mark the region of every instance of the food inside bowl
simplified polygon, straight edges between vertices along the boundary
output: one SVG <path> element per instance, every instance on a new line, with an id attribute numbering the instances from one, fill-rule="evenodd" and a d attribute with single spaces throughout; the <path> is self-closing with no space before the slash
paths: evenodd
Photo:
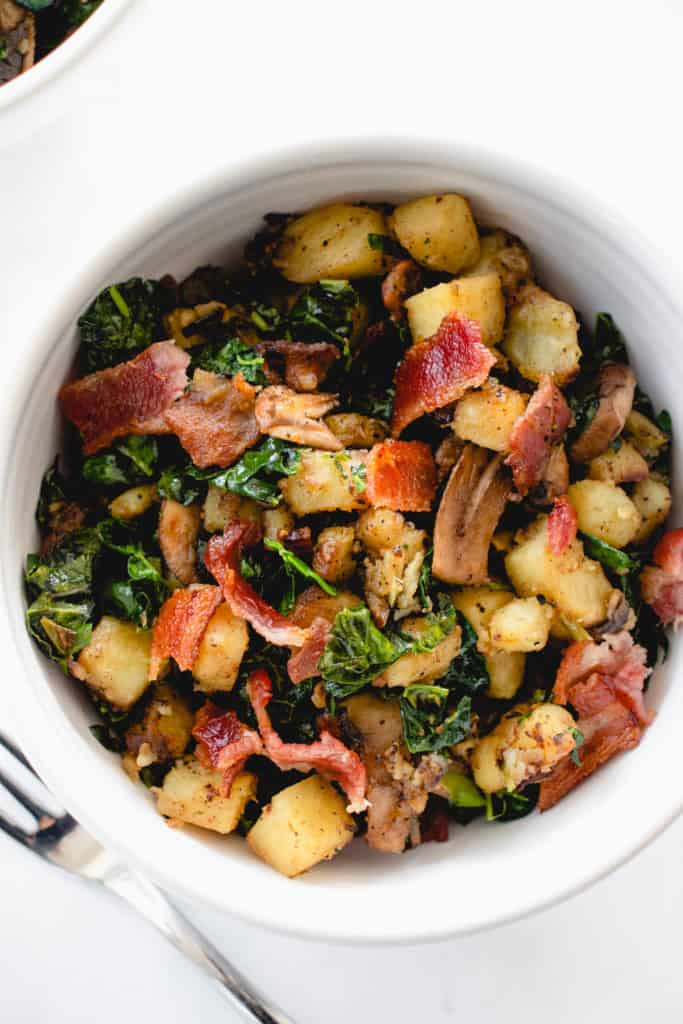
<path id="1" fill-rule="evenodd" d="M 61 42 L 81 25 L 100 4 L 103 0 L 0 0 L 0 86 L 20 75 L 58 46 Z"/>
<path id="2" fill-rule="evenodd" d="M 524 243 L 501 230 L 478 227 L 465 197 L 451 194 L 418 198 L 397 206 L 338 203 L 298 215 L 269 215 L 236 270 L 204 265 L 182 281 L 134 278 L 105 288 L 80 317 L 79 375 L 59 392 L 67 427 L 64 460 L 44 477 L 36 512 L 43 544 L 27 561 L 28 629 L 42 651 L 90 694 L 103 719 L 92 731 L 103 744 L 121 754 L 127 774 L 149 786 L 169 823 L 242 834 L 255 854 L 289 877 L 339 853 L 358 833 L 376 850 L 395 853 L 448 836 L 449 822 L 505 821 L 550 808 L 610 757 L 637 745 L 652 716 L 642 700 L 646 680 L 667 646 L 663 627 L 683 617 L 683 529 L 662 533 L 671 505 L 669 466 L 671 423 L 639 389 L 619 331 L 606 313 L 589 333 L 566 302 L 542 289 Z"/>

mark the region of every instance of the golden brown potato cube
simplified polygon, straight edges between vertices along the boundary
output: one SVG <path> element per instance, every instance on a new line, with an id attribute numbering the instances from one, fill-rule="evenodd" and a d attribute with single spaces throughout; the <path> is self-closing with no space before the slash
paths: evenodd
<path id="1" fill-rule="evenodd" d="M 224 603 L 217 608 L 209 621 L 201 641 L 197 657 L 192 668 L 192 674 L 195 680 L 195 689 L 204 692 L 227 691 L 231 690 L 237 679 L 242 659 L 249 643 L 249 634 L 246 622 L 233 614 L 228 605 Z"/>
<path id="2" fill-rule="evenodd" d="M 387 267 L 387 261 L 382 251 L 372 248 L 368 241 L 368 234 L 387 235 L 387 226 L 383 214 L 368 207 L 337 203 L 310 211 L 292 220 L 284 229 L 272 262 L 288 281 L 304 284 L 312 283 L 325 279 L 348 279 L 381 275 Z"/>
<path id="3" fill-rule="evenodd" d="M 530 255 L 522 243 L 502 230 L 498 229 L 480 238 L 480 259 L 461 276 L 468 277 L 494 273 L 498 274 L 506 298 L 510 300 L 520 286 L 533 280 L 533 274 Z"/>
<path id="4" fill-rule="evenodd" d="M 343 702 L 343 706 L 347 713 L 352 724 L 360 734 L 364 750 L 371 754 L 382 754 L 393 744 L 402 741 L 403 734 L 399 701 L 382 699 L 370 693 L 365 692 L 354 695 Z"/>
<path id="5" fill-rule="evenodd" d="M 405 687 L 413 683 L 429 683 L 439 679 L 446 673 L 452 661 L 459 653 L 461 644 L 461 630 L 457 625 L 433 650 L 412 654 L 406 654 L 402 656 L 373 681 L 374 686 L 400 686 Z M 401 631 L 416 638 L 422 635 L 430 628 L 427 617 L 409 617 L 401 622 Z"/>
<path id="6" fill-rule="evenodd" d="M 200 524 L 200 507 L 195 505 L 185 506 L 171 499 L 163 499 L 161 507 L 158 530 L 161 552 L 171 574 L 181 583 L 186 586 L 196 581 L 196 550 Z"/>
<path id="7" fill-rule="evenodd" d="M 289 533 L 294 527 L 295 523 L 295 519 L 291 511 L 283 501 L 279 506 L 275 508 L 264 509 L 262 514 L 264 537 L 271 540 L 278 540 L 280 535 L 281 531 L 285 534 Z"/>
<path id="8" fill-rule="evenodd" d="M 360 450 L 346 450 L 336 453 L 302 450 L 300 467 L 296 473 L 280 482 L 280 488 L 287 503 L 297 517 L 323 511 L 351 511 L 364 508 L 368 505 L 359 468 L 365 464 L 367 452 Z"/>
<path id="9" fill-rule="evenodd" d="M 592 479 L 615 484 L 640 481 L 646 479 L 648 475 L 648 464 L 635 447 L 628 442 L 621 439 L 617 448 L 609 448 L 601 455 L 590 461 L 588 469 L 588 476 Z"/>
<path id="10" fill-rule="evenodd" d="M 206 340 L 201 334 L 197 333 L 186 335 L 183 330 L 198 320 L 222 310 L 222 320 L 227 322 L 231 317 L 231 313 L 223 303 L 212 301 L 192 307 L 178 307 L 164 317 L 164 321 L 168 334 L 180 348 L 187 349 L 202 343 Z"/>
<path id="11" fill-rule="evenodd" d="M 177 763 L 164 778 L 163 785 L 157 793 L 157 808 L 160 814 L 170 819 L 172 826 L 184 823 L 207 829 L 222 834 L 228 834 L 236 828 L 248 802 L 256 797 L 257 776 L 250 772 L 240 772 L 233 781 L 229 796 L 222 793 L 223 779 L 221 773 L 206 768 L 195 758 L 191 756 Z"/>
<path id="12" fill-rule="evenodd" d="M 624 429 L 624 435 L 648 462 L 656 459 L 664 447 L 670 442 L 670 438 L 650 419 L 636 410 L 632 410 L 627 419 Z"/>
<path id="13" fill-rule="evenodd" d="M 576 744 L 574 720 L 566 708 L 550 703 L 520 704 L 507 713 L 493 731 L 477 742 L 471 757 L 471 765 L 475 782 L 484 792 L 495 793 L 502 790 L 513 791 L 526 782 L 549 772 L 575 749 Z"/>
<path id="14" fill-rule="evenodd" d="M 636 507 L 624 490 L 615 485 L 598 480 L 585 479 L 569 486 L 568 496 L 576 512 L 579 529 L 584 533 L 597 538 L 616 548 L 623 548 L 632 541 L 641 523 L 640 515 Z"/>
<path id="15" fill-rule="evenodd" d="M 636 484 L 631 495 L 631 499 L 641 517 L 641 523 L 633 539 L 633 543 L 641 543 L 649 537 L 659 525 L 665 521 L 670 513 L 672 502 L 672 497 L 670 489 L 664 482 L 654 478 L 648 478 Z"/>
<path id="16" fill-rule="evenodd" d="M 432 270 L 446 272 L 454 274 L 476 262 L 480 252 L 478 231 L 468 201 L 458 194 L 443 194 L 419 198 L 397 206 L 389 220 L 390 226 L 400 243 L 416 261 Z"/>
<path id="17" fill-rule="evenodd" d="M 353 525 L 328 527 L 321 531 L 316 540 L 314 551 L 312 566 L 315 571 L 326 580 L 332 583 L 344 582 L 354 574 L 356 567 L 354 556 L 354 548 L 356 544 L 355 531 Z"/>
<path id="18" fill-rule="evenodd" d="M 255 501 L 218 487 L 210 482 L 202 510 L 202 519 L 204 527 L 208 532 L 216 532 L 223 531 L 227 523 L 237 518 L 261 523 L 261 509 Z"/>
<path id="19" fill-rule="evenodd" d="M 104 615 L 94 629 L 89 643 L 80 653 L 77 660 L 79 671 L 78 675 L 92 690 L 117 709 L 128 710 L 139 700 L 149 685 L 148 679 L 151 643 L 151 630 L 142 629 L 130 622 Z"/>
<path id="20" fill-rule="evenodd" d="M 191 738 L 194 716 L 186 701 L 166 683 L 158 683 L 154 685 L 151 699 L 145 708 L 143 718 L 131 726 L 125 733 L 127 751 L 136 757 L 136 765 L 140 769 L 152 764 L 174 760 L 183 755 Z"/>
<path id="21" fill-rule="evenodd" d="M 505 556 L 506 571 L 518 595 L 523 597 L 542 595 L 549 601 L 570 621 L 584 627 L 594 626 L 606 621 L 610 600 L 616 592 L 607 579 L 600 563 L 585 556 L 581 541 L 576 537 L 561 555 L 552 555 L 548 547 L 547 516 L 538 517 L 528 528 L 516 535 L 514 548 Z"/>
<path id="22" fill-rule="evenodd" d="M 509 313 L 503 346 L 503 351 L 523 376 L 537 383 L 544 374 L 550 374 L 558 386 L 562 386 L 573 378 L 578 371 L 581 352 L 578 342 L 578 325 L 574 311 L 568 304 L 558 300 L 535 285 L 529 285 L 521 290 Z"/>
<path id="23" fill-rule="evenodd" d="M 477 648 L 483 653 L 489 678 L 488 696 L 498 699 L 510 699 L 515 695 L 523 679 L 526 660 L 524 653 L 495 650 L 490 642 L 489 623 L 495 612 L 510 603 L 514 598 L 514 594 L 508 590 L 484 586 L 462 587 L 453 594 L 453 604 L 464 616 L 477 634 Z"/>
<path id="24" fill-rule="evenodd" d="M 502 337 L 505 317 L 505 306 L 499 277 L 495 274 L 487 274 L 482 276 L 463 278 L 436 285 L 420 292 L 406 300 L 405 305 L 412 337 L 415 342 L 432 336 L 437 332 L 444 317 L 453 312 L 457 312 L 467 319 L 479 322 L 482 342 L 492 348 Z"/>
<path id="25" fill-rule="evenodd" d="M 547 604 L 543 604 L 535 597 L 514 599 L 493 613 L 488 624 L 490 642 L 493 647 L 502 651 L 515 652 L 534 652 L 544 648 L 548 640 L 549 631 L 554 617 L 553 609 Z"/>
<path id="26" fill-rule="evenodd" d="M 346 448 L 370 448 L 374 445 L 385 440 L 388 434 L 388 426 L 384 421 L 354 413 L 341 413 L 325 417 L 325 423 Z"/>
<path id="27" fill-rule="evenodd" d="M 464 395 L 456 405 L 453 421 L 453 429 L 458 438 L 497 452 L 509 451 L 510 436 L 515 423 L 525 410 L 528 400 L 528 396 L 492 380 L 480 389 L 471 391 Z"/>
<path id="28" fill-rule="evenodd" d="M 288 877 L 299 875 L 321 861 L 331 859 L 352 840 L 355 830 L 354 820 L 346 810 L 344 799 L 331 784 L 319 776 L 314 775 L 277 793 L 247 835 L 247 841 L 254 853 L 279 872 Z"/>
<path id="29" fill-rule="evenodd" d="M 132 519 L 146 512 L 158 498 L 156 484 L 148 485 L 139 485 L 131 488 L 118 495 L 109 505 L 109 511 L 112 517 L 124 520 Z"/>

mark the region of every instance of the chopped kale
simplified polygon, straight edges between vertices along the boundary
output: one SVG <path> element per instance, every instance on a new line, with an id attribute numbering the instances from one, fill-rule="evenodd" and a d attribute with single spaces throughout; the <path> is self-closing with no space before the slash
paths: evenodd
<path id="1" fill-rule="evenodd" d="M 471 699 L 468 695 L 461 697 L 455 709 L 449 712 L 450 689 L 433 684 L 414 684 L 406 687 L 400 700 L 400 709 L 405 743 L 411 753 L 438 752 L 459 742 L 470 734 L 472 726 Z"/>
<path id="2" fill-rule="evenodd" d="M 335 343 L 341 348 L 347 370 L 350 364 L 350 341 L 362 315 L 359 295 L 351 284 L 344 280 L 322 280 L 316 284 L 310 286 L 299 296 L 290 313 L 289 318 L 290 329 L 297 340 L 308 340 L 312 341 L 329 340 Z"/>
<path id="3" fill-rule="evenodd" d="M 164 335 L 162 317 L 165 310 L 165 290 L 158 281 L 139 278 L 132 278 L 127 281 L 107 287 L 96 297 L 78 321 L 80 332 L 82 357 L 87 371 L 95 371 L 110 367 L 134 357 L 154 342 L 162 339 Z"/>
<path id="4" fill-rule="evenodd" d="M 311 580 L 327 594 L 334 596 L 337 592 L 334 587 L 325 580 L 306 563 L 277 540 L 266 538 L 263 542 L 268 549 L 276 552 L 281 558 L 286 569 L 290 575 L 297 574 Z"/>
<path id="5" fill-rule="evenodd" d="M 158 447 L 155 437 L 144 435 L 131 435 L 116 442 L 111 449 L 85 459 L 82 468 L 82 475 L 88 482 L 108 486 L 124 484 L 131 485 L 149 479 L 155 474 L 158 457 Z"/>

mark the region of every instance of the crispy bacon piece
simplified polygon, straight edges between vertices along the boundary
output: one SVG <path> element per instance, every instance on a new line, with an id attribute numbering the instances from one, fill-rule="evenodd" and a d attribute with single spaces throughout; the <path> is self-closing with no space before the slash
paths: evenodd
<path id="1" fill-rule="evenodd" d="M 562 438 L 570 421 L 570 410 L 561 392 L 553 383 L 550 375 L 544 375 L 523 414 L 517 419 L 510 436 L 510 452 L 505 463 L 511 467 L 516 488 L 522 496 L 541 481 L 551 453 L 552 446 Z"/>
<path id="2" fill-rule="evenodd" d="M 632 712 L 618 701 L 613 700 L 587 718 L 579 718 L 577 726 L 584 736 L 584 742 L 577 752 L 581 763 L 577 764 L 569 758 L 565 759 L 547 780 L 540 782 L 539 809 L 544 811 L 550 808 L 571 790 L 590 775 L 601 765 L 620 752 L 628 750 L 638 745 L 641 735 L 641 728 Z"/>
<path id="3" fill-rule="evenodd" d="M 548 525 L 548 545 L 551 553 L 558 556 L 562 555 L 576 537 L 578 524 L 576 512 L 567 495 L 564 495 L 555 499 L 553 508 L 549 516 Z"/>
<path id="4" fill-rule="evenodd" d="M 132 434 L 158 434 L 169 433 L 170 429 L 163 417 L 164 413 L 183 392 L 187 383 L 186 369 L 190 361 L 189 355 L 170 341 L 154 343 L 133 359 L 110 368 L 90 374 L 63 387 L 58 395 L 64 414 L 79 430 L 83 437 L 85 454 L 90 455 L 108 445 L 117 437 Z"/>
<path id="5" fill-rule="evenodd" d="M 239 374 L 230 379 L 198 369 L 194 373 L 191 389 L 164 414 L 168 430 L 176 434 L 195 465 L 201 468 L 212 466 L 229 467 L 249 448 L 254 445 L 260 436 L 254 412 L 255 389 Z"/>
<path id="6" fill-rule="evenodd" d="M 647 565 L 640 576 L 643 598 L 653 609 L 663 624 L 678 627 L 683 620 L 683 529 L 675 529 L 665 533 L 654 549 L 653 556 L 654 565 Z"/>
<path id="7" fill-rule="evenodd" d="M 255 348 L 266 356 L 273 354 L 284 358 L 284 378 L 287 386 L 298 392 L 313 392 L 325 378 L 340 353 L 339 348 L 331 342 L 313 342 L 309 343 L 283 340 L 270 340 L 259 343 Z"/>
<path id="8" fill-rule="evenodd" d="M 302 647 L 289 658 L 287 665 L 288 675 L 294 685 L 319 674 L 318 664 L 332 631 L 332 624 L 326 619 L 318 617 L 313 622 L 309 630 L 308 638 Z"/>
<path id="9" fill-rule="evenodd" d="M 293 769 L 306 772 L 313 770 L 338 783 L 347 795 L 349 813 L 359 813 L 369 806 L 365 796 L 367 783 L 365 767 L 356 753 L 350 750 L 339 740 L 326 730 L 321 731 L 319 740 L 309 745 L 301 743 L 285 743 L 273 728 L 266 708 L 272 697 L 272 686 L 267 671 L 260 669 L 250 674 L 247 683 L 247 691 L 257 719 L 259 731 L 267 756 L 282 770 Z"/>
<path id="10" fill-rule="evenodd" d="M 265 388 L 257 397 L 255 407 L 256 421 L 261 432 L 274 437 L 324 450 L 338 451 L 343 448 L 342 443 L 322 420 L 323 416 L 338 404 L 336 395 L 319 393 L 313 394 L 299 394 L 286 387 L 279 385 Z"/>
<path id="11" fill-rule="evenodd" d="M 430 448 L 426 443 L 418 441 L 399 441 L 390 439 L 373 446 L 368 456 L 366 464 L 366 496 L 372 505 L 399 511 L 429 511 L 435 496 L 437 479 L 436 467 Z"/>
<path id="12" fill-rule="evenodd" d="M 479 323 L 467 320 L 455 312 L 444 317 L 436 334 L 412 346 L 407 352 L 395 375 L 396 394 L 394 399 L 391 432 L 393 437 L 398 437 L 409 424 L 424 414 L 438 409 L 460 398 L 469 389 L 483 384 L 496 360 L 494 355 L 481 341 Z"/>
<path id="13" fill-rule="evenodd" d="M 210 619 L 222 599 L 220 590 L 217 586 L 200 585 L 177 590 L 162 606 L 153 628 L 149 673 L 149 680 L 157 679 L 162 665 L 166 658 L 172 656 L 182 671 L 191 670 L 198 655 L 201 640 Z"/>
<path id="14" fill-rule="evenodd" d="M 445 807 L 430 802 L 420 818 L 420 834 L 421 842 L 446 842 L 449 837 L 449 817 L 448 812 Z"/>
<path id="15" fill-rule="evenodd" d="M 200 708 L 196 715 L 192 735 L 197 741 L 196 756 L 205 767 L 221 772 L 223 776 L 223 795 L 229 795 L 232 784 L 250 756 L 263 753 L 263 745 L 259 734 L 242 723 L 234 711 L 224 711 L 209 701 Z"/>
<path id="16" fill-rule="evenodd" d="M 405 300 L 420 291 L 422 287 L 422 270 L 412 259 L 404 259 L 395 264 L 382 281 L 381 290 L 382 301 L 392 318 L 399 321 L 403 313 Z"/>
<path id="17" fill-rule="evenodd" d="M 246 620 L 254 630 L 271 643 L 281 646 L 302 647 L 308 637 L 308 631 L 297 626 L 265 602 L 246 581 L 239 571 L 239 564 L 242 550 L 257 543 L 261 536 L 260 527 L 252 521 L 234 520 L 226 526 L 223 535 L 211 537 L 206 546 L 205 563 L 207 570 L 215 577 L 221 588 L 225 599 L 234 614 Z"/>
<path id="18" fill-rule="evenodd" d="M 592 641 L 575 642 L 566 649 L 559 667 L 553 691 L 557 703 L 565 704 L 569 701 L 575 706 L 580 715 L 592 715 L 595 705 L 595 688 L 606 691 L 631 711 L 642 724 L 648 724 L 654 715 L 646 710 L 643 703 L 643 685 L 650 671 L 646 664 L 647 653 L 643 647 L 634 644 L 631 634 L 625 630 L 608 636 L 599 644 Z M 590 686 L 580 686 L 585 680 Z"/>

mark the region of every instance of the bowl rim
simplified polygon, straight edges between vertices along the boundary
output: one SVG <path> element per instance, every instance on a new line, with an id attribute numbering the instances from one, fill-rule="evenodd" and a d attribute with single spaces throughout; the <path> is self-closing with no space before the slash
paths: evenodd
<path id="1" fill-rule="evenodd" d="M 0 118 L 4 111 L 18 107 L 43 89 L 51 82 L 65 73 L 68 69 L 87 49 L 98 41 L 114 23 L 132 0 L 105 0 L 80 27 L 31 67 L 0 87 Z"/>
<path id="2" fill-rule="evenodd" d="M 268 150 L 236 162 L 228 160 L 217 170 L 181 188 L 117 232 L 113 240 L 102 245 L 84 273 L 68 286 L 42 317 L 17 375 L 0 445 L 0 493 L 5 495 L 22 408 L 51 343 L 71 325 L 85 287 L 98 288 L 110 267 L 119 263 L 126 254 L 149 243 L 177 219 L 187 219 L 219 197 L 309 168 L 393 162 L 437 169 L 453 169 L 478 176 L 481 180 L 505 184 L 567 214 L 630 259 L 637 252 L 637 265 L 655 286 L 663 302 L 681 318 L 683 307 L 672 298 L 680 293 L 680 277 L 637 228 L 584 189 L 517 158 L 478 144 L 421 139 L 417 152 L 414 137 L 394 136 L 378 140 L 357 136 L 326 143 L 308 143 Z M 359 945 L 391 945 L 442 940 L 515 921 L 557 904 L 582 891 L 634 857 L 683 812 L 683 791 L 672 792 L 664 807 L 641 834 L 626 841 L 615 835 L 613 849 L 598 859 L 593 867 L 537 895 L 526 895 L 504 913 L 488 910 L 476 921 L 455 922 L 451 920 L 413 923 L 387 932 L 380 922 L 363 920 L 357 927 L 326 927 L 314 920 L 290 922 L 274 919 L 266 909 L 251 904 L 248 893 L 231 892 L 229 900 L 207 887 L 201 878 L 180 878 L 150 853 L 127 846 L 116 833 L 111 835 L 90 809 L 56 787 L 57 795 L 80 821 L 126 861 L 140 867 L 168 891 L 188 900 L 200 899 L 208 905 L 262 927 L 308 939 Z M 47 746 L 31 743 L 36 708 L 20 696 L 32 693 L 27 686 L 14 688 L 10 698 L 19 735 L 35 765 L 50 786 L 53 773 Z M 6 609 L 10 607 L 8 568 L 3 564 L 1 584 Z M 13 653 L 19 665 L 26 665 L 15 629 L 11 629 Z"/>

